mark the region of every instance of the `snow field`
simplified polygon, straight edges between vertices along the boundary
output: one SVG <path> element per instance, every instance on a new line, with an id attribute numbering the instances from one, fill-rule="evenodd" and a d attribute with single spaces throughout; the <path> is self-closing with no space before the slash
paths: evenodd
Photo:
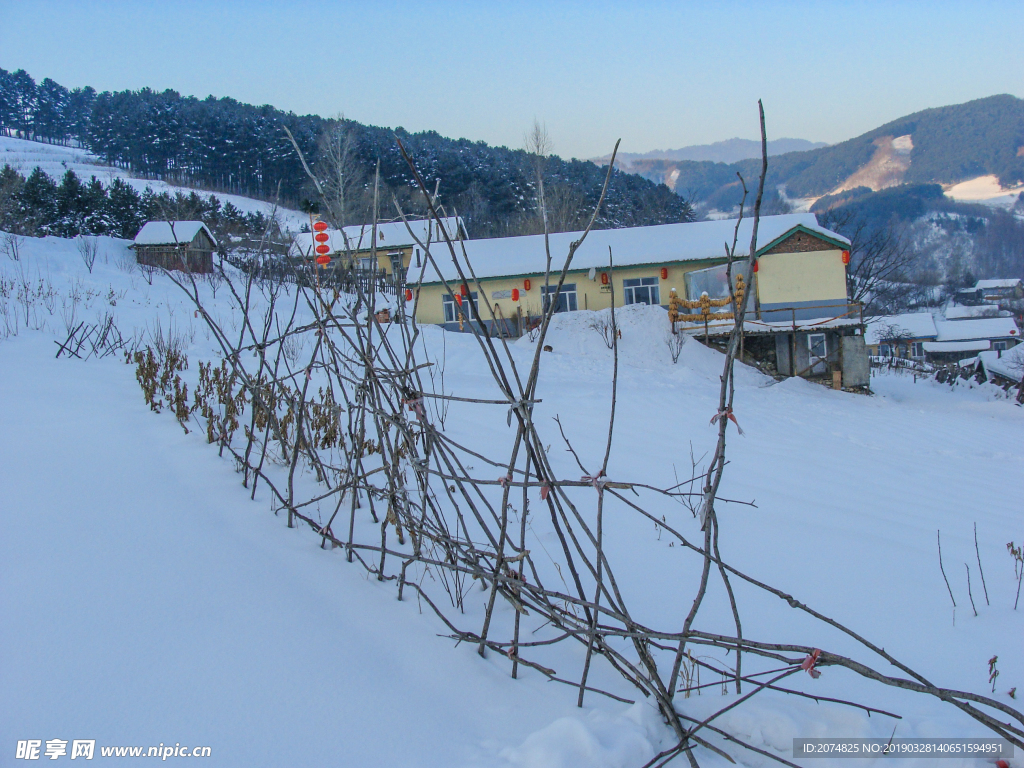
<path id="1" fill-rule="evenodd" d="M 25 738 L 94 738 L 105 744 L 209 743 L 214 765 L 365 764 L 528 766 L 639 766 L 672 741 L 649 704 L 625 705 L 591 694 L 583 711 L 575 709 L 575 692 L 527 669 L 516 682 L 508 678 L 508 660 L 435 637 L 448 630 L 412 598 L 396 603 L 394 585 L 376 583 L 305 529 L 288 530 L 261 491 L 252 503 L 238 476 L 197 429 L 185 436 L 170 414 L 153 415 L 143 401 L 132 368 L 117 360 L 54 360 L 53 338 L 65 338 L 61 304 L 78 285 L 81 320 L 111 311 L 125 336 L 174 327 L 187 342 L 192 382 L 200 359 L 215 359 L 215 349 L 179 290 L 161 275 L 152 284 L 122 268 L 127 243 L 105 238 L 94 273 L 87 274 L 72 241 L 27 240 L 21 263 L 0 263 L 4 277 L 47 280 L 58 295 L 53 313 L 37 307 L 33 329 L 0 342 L 0 461 L 5 478 L 4 535 L 0 542 L 0 691 L 0 751 Z M 939 685 L 988 693 L 988 658 L 999 655 L 999 697 L 1024 679 L 1020 645 L 1024 621 L 1012 608 L 1016 583 L 1005 542 L 1024 537 L 1019 501 L 1023 414 L 992 388 L 956 389 L 895 374 L 873 379 L 874 398 L 833 392 L 797 379 L 776 384 L 745 366 L 738 371 L 736 414 L 746 436 L 731 432 L 723 496 L 758 505 L 721 505 L 722 553 L 728 561 L 863 633 Z M 667 486 L 689 475 L 691 450 L 699 463 L 712 447 L 721 356 L 691 339 L 671 363 L 662 309 L 632 307 L 615 311 L 622 331 L 618 413 L 609 477 Z M 800 690 L 862 702 L 904 715 L 901 720 L 766 692 L 725 716 L 718 725 L 784 757 L 797 736 L 885 736 L 960 736 L 987 735 L 955 709 L 828 668 L 816 682 L 801 673 L 785 682 Z M 600 312 L 556 316 L 543 358 L 537 421 L 548 426 L 549 458 L 564 477 L 579 472 L 551 420 L 556 414 L 588 470 L 603 456 L 610 393 L 611 353 L 590 324 Z M 605 525 L 611 564 L 637 620 L 670 629 L 682 623 L 701 566 L 649 523 L 610 503 Z M 735 584 L 746 636 L 860 654 L 852 642 L 744 584 Z M 424 345 L 445 372 L 445 391 L 478 398 L 496 394 L 472 337 L 427 328 Z M 446 419 L 451 437 L 491 456 L 511 441 L 503 409 L 452 403 Z M 644 498 L 645 505 L 694 541 L 700 524 L 679 503 Z M 710 631 L 732 631 L 732 619 L 717 581 L 697 623 Z M 731 701 L 714 687 L 681 702 L 681 710 L 698 719 Z M 604 665 L 595 665 L 590 683 L 631 699 L 637 694 Z M 560 646 L 550 656 L 559 672 L 575 677 L 582 655 Z M 938 565 L 934 534 L 941 530 L 944 564 L 958 606 L 954 615 Z M 233 323 L 226 293 L 202 287 L 227 328 Z M 985 604 L 974 552 L 974 522 L 991 606 Z M 511 351 L 524 370 L 535 348 L 522 338 Z M 537 518 L 533 533 L 540 544 L 552 547 L 554 534 Z M 766 758 L 725 747 L 747 766 L 770 765 Z M 506 634 L 512 611 L 501 611 L 494 632 Z M 970 566 L 976 618 L 970 608 L 964 563 Z M 470 617 L 481 613 L 483 597 L 466 605 Z M 701 751 L 703 766 L 727 764 Z M 948 766 L 985 764 L 953 759 Z"/>

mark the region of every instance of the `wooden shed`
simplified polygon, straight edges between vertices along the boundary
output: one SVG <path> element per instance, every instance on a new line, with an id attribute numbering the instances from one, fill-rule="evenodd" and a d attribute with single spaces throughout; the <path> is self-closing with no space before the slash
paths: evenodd
<path id="1" fill-rule="evenodd" d="M 202 221 L 150 221 L 145 224 L 135 238 L 132 247 L 136 252 L 138 264 L 159 268 L 197 273 L 211 273 L 213 269 L 213 253 L 219 246 L 210 231 Z"/>

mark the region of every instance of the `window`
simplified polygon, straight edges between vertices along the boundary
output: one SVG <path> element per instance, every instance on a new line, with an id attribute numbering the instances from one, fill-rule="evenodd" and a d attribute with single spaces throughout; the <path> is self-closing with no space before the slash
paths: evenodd
<path id="1" fill-rule="evenodd" d="M 576 284 L 563 284 L 561 291 L 558 296 L 555 308 L 555 312 L 575 311 L 578 309 L 577 298 Z M 551 285 L 549 286 L 541 286 L 541 291 L 544 298 L 543 306 L 545 313 L 549 308 L 549 294 L 554 295 L 557 290 L 557 285 Z"/>
<path id="2" fill-rule="evenodd" d="M 998 351 L 1003 351 L 1007 350 L 1007 341 L 994 341 L 992 344 L 992 349 Z"/>
<path id="3" fill-rule="evenodd" d="M 624 293 L 624 304 L 635 304 L 660 305 L 658 277 L 630 279 L 623 281 Z"/>
<path id="4" fill-rule="evenodd" d="M 809 372 L 814 375 L 820 375 L 825 373 L 827 369 L 827 350 L 826 335 L 822 333 L 812 334 L 807 335 L 810 361 Z"/>
<path id="5" fill-rule="evenodd" d="M 698 300 L 703 292 L 707 292 L 710 299 L 725 298 L 731 295 L 728 284 L 726 264 L 714 267 L 687 272 L 684 276 L 686 299 L 693 301 Z M 735 263 L 734 268 L 734 279 L 739 270 L 740 263 Z"/>
<path id="6" fill-rule="evenodd" d="M 363 257 L 358 260 L 359 268 L 366 271 L 371 271 L 375 269 L 375 260 L 370 257 Z"/>
<path id="7" fill-rule="evenodd" d="M 879 355 L 887 357 L 891 355 L 891 349 L 890 345 L 886 344 L 879 344 Z"/>
<path id="8" fill-rule="evenodd" d="M 825 359 L 827 357 L 826 334 L 808 334 L 808 341 L 809 349 L 811 358 Z"/>
<path id="9" fill-rule="evenodd" d="M 923 342 L 913 342 L 911 346 L 911 353 L 912 357 L 917 358 L 925 357 L 924 356 Z"/>
<path id="10" fill-rule="evenodd" d="M 475 316 L 469 300 L 465 296 L 460 306 L 449 294 L 442 295 L 442 302 L 444 322 L 449 323 L 454 323 L 458 322 L 460 313 L 464 321 L 474 320 Z M 477 299 L 477 292 L 473 291 L 470 295 L 475 305 Z"/>

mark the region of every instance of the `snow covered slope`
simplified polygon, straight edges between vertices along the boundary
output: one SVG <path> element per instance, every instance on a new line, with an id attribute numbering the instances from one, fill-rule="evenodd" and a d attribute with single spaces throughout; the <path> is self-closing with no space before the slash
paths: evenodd
<path id="1" fill-rule="evenodd" d="M 212 194 L 187 187 L 175 186 L 159 180 L 150 180 L 135 178 L 126 170 L 105 164 L 95 155 L 83 149 L 30 141 L 0 135 L 0 168 L 6 163 L 26 177 L 37 167 L 59 182 L 67 170 L 72 170 L 85 182 L 94 175 L 106 185 L 115 178 L 122 178 L 140 192 L 148 187 L 157 192 L 181 193 L 186 194 L 196 191 L 202 195 Z M 215 193 L 222 203 L 230 202 L 243 213 L 259 212 L 267 215 L 274 207 L 269 203 L 238 195 Z M 304 222 L 308 225 L 308 216 L 298 211 L 280 208 L 277 212 L 284 228 L 297 233 Z"/>
<path id="2" fill-rule="evenodd" d="M 0 345 L 0 460 L 3 487 L 0 526 L 0 764 L 8 763 L 18 739 L 96 739 L 99 745 L 210 745 L 213 765 L 587 766 L 637 768 L 671 743 L 671 735 L 646 701 L 632 706 L 593 696 L 577 711 L 574 691 L 529 670 L 513 681 L 500 654 L 483 658 L 443 637 L 448 629 L 410 597 L 399 604 L 392 584 L 380 584 L 305 529 L 288 529 L 261 491 L 252 502 L 233 468 L 196 430 L 186 436 L 171 414 L 154 415 L 145 405 L 132 368 L 116 358 L 83 361 L 53 358 L 73 307 L 79 322 L 112 314 L 122 331 L 148 337 L 175 328 L 193 362 L 215 357 L 212 343 L 177 288 L 158 275 L 152 285 L 126 269 L 127 243 L 104 238 L 95 270 L 86 272 L 73 242 L 48 238 L 24 243 L 22 262 L 0 262 L 3 285 L 38 285 L 52 307 L 40 300 Z M 999 656 L 996 695 L 1010 705 L 1009 688 L 1024 688 L 1024 611 L 1013 611 L 1014 569 L 1004 544 L 1024 538 L 1019 482 L 1024 461 L 1024 414 L 991 386 L 951 388 L 897 374 L 873 379 L 874 397 L 834 392 L 797 379 L 776 383 L 745 367 L 737 377 L 736 415 L 746 435 L 732 438 L 723 496 L 758 506 L 724 505 L 721 544 L 724 557 L 865 634 L 938 684 L 986 693 L 989 658 Z M 712 448 L 721 355 L 690 340 L 672 365 L 661 309 L 638 307 L 618 312 L 622 330 L 617 437 L 608 474 L 666 486 Z M 954 708 L 893 689 L 880 689 L 831 667 L 817 681 L 801 674 L 801 690 L 865 702 L 904 715 L 900 721 L 831 704 L 767 693 L 726 717 L 723 726 L 784 758 L 797 736 L 886 736 L 986 736 Z M 567 475 L 573 466 L 551 418 L 557 415 L 587 464 L 603 453 L 610 391 L 611 353 L 590 325 L 600 312 L 558 316 L 538 389 L 538 423 L 546 424 L 550 460 Z M 640 621 L 682 622 L 696 573 L 656 527 L 615 514 L 608 521 L 609 554 Z M 787 608 L 738 585 L 745 634 L 844 650 L 849 644 Z M 428 329 L 425 340 L 461 396 L 494 397 L 471 336 Z M 453 403 L 447 421 L 453 437 L 480 451 L 510 440 L 504 411 L 482 419 L 468 405 Z M 713 687 L 680 703 L 695 718 L 733 700 Z M 667 499 L 657 512 L 692 537 L 700 527 L 688 510 Z M 639 697 L 613 673 L 595 666 L 593 684 L 629 698 Z M 936 559 L 936 533 L 940 528 L 946 569 L 958 607 L 954 613 Z M 202 286 L 210 305 L 230 324 L 226 293 Z M 8 290 L 0 304 L 0 324 L 23 308 Z M 708 624 L 731 622 L 718 597 L 708 604 Z M 725 745 L 744 766 L 769 765 L 768 759 Z M 977 576 L 973 532 L 975 522 L 989 603 Z M 516 360 L 529 360 L 534 346 L 524 338 L 511 347 Z M 701 766 L 727 766 L 723 759 L 700 751 Z M 816 760 L 813 766 L 854 768 L 857 762 Z M 971 609 L 964 564 L 970 564 L 976 617 Z M 950 758 L 947 768 L 988 763 Z M 567 652 L 560 661 L 570 669 L 581 661 Z M 553 542 L 537 519 L 539 541 Z"/>
<path id="3" fill-rule="evenodd" d="M 1011 188 L 1004 188 L 995 175 L 984 175 L 948 187 L 945 191 L 946 196 L 958 201 L 979 203 L 996 207 L 1013 208 L 1018 202 L 1024 191 L 1024 184 Z"/>

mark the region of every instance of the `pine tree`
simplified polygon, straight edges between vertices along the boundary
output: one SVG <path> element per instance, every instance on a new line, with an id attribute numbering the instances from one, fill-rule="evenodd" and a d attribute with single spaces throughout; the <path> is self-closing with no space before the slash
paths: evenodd
<path id="1" fill-rule="evenodd" d="M 109 225 L 109 232 L 112 236 L 133 240 L 145 222 L 142 198 L 132 186 L 120 178 L 115 178 L 107 190 L 107 194 L 105 218 Z"/>
<path id="2" fill-rule="evenodd" d="M 57 186 L 53 180 L 37 166 L 26 180 L 20 194 L 23 226 L 27 234 L 50 234 L 51 227 L 55 224 L 58 218 Z"/>

